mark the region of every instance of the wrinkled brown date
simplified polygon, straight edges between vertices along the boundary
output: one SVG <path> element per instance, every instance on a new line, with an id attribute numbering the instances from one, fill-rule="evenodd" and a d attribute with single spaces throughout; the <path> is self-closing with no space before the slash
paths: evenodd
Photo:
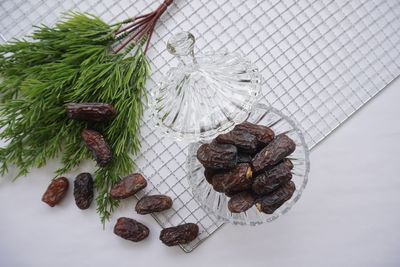
<path id="1" fill-rule="evenodd" d="M 85 209 L 89 208 L 94 196 L 93 181 L 93 179 L 90 173 L 80 173 L 76 178 L 74 182 L 74 196 L 76 205 L 81 209 Z"/>
<path id="2" fill-rule="evenodd" d="M 247 210 L 253 206 L 255 202 L 255 196 L 252 192 L 246 191 L 235 194 L 235 195 L 232 196 L 228 202 L 228 209 L 233 213 L 239 213 L 243 212 Z"/>
<path id="3" fill-rule="evenodd" d="M 200 162 L 205 168 L 218 169 L 227 169 L 232 168 L 236 165 L 237 161 L 237 149 L 234 145 L 226 144 L 210 143 L 212 144 L 204 144 L 200 146 L 197 152 L 197 158 Z"/>
<path id="4" fill-rule="evenodd" d="M 63 199 L 67 192 L 69 186 L 69 182 L 67 178 L 63 177 L 59 177 L 59 178 L 53 180 L 48 187 L 46 191 L 43 195 L 42 197 L 42 201 L 49 205 L 50 207 L 54 207 L 56 205 Z"/>
<path id="5" fill-rule="evenodd" d="M 254 154 L 257 152 L 257 148 L 258 142 L 256 136 L 253 135 L 247 132 L 238 130 L 234 130 L 227 133 L 218 135 L 215 140 L 219 143 L 224 144 L 228 144 L 235 145 L 238 149 L 240 151 L 245 153 Z"/>
<path id="6" fill-rule="evenodd" d="M 125 177 L 120 181 L 112 188 L 110 192 L 110 196 L 114 199 L 124 199 L 134 195 L 135 194 L 147 186 L 147 182 L 145 178 L 141 174 L 137 173 L 135 173 Z"/>
<path id="7" fill-rule="evenodd" d="M 238 153 L 238 163 L 250 163 L 252 162 L 252 158 L 251 155 L 243 153 Z"/>
<path id="8" fill-rule="evenodd" d="M 210 184 L 212 184 L 212 179 L 215 174 L 216 174 L 216 170 L 208 168 L 205 168 L 204 173 L 204 177 L 205 175 L 206 181 Z"/>
<path id="9" fill-rule="evenodd" d="M 104 167 L 110 162 L 112 158 L 112 154 L 111 150 L 109 146 L 106 142 L 104 138 L 100 133 L 93 130 L 85 129 L 81 131 L 81 138 L 84 142 L 92 154 L 99 166 Z"/>
<path id="10" fill-rule="evenodd" d="M 218 192 L 224 192 L 229 191 L 231 192 L 242 191 L 250 188 L 252 183 L 252 170 L 250 164 L 244 163 L 240 163 L 230 170 L 218 173 L 213 176 L 213 188 Z"/>
<path id="11" fill-rule="evenodd" d="M 284 159 L 283 159 L 281 163 L 282 163 L 286 166 L 291 170 L 295 167 L 294 166 L 291 160 L 286 158 Z M 279 162 L 278 164 L 280 164 Z"/>
<path id="12" fill-rule="evenodd" d="M 140 199 L 137 203 L 135 207 L 136 212 L 143 215 L 146 214 L 163 211 L 171 208 L 172 206 L 172 200 L 169 196 L 163 195 L 152 195 L 148 196 L 145 196 Z"/>
<path id="13" fill-rule="evenodd" d="M 133 219 L 128 218 L 124 217 L 122 217 L 117 220 L 116 226 L 115 224 L 114 229 L 114 233 L 122 238 L 135 242 L 138 242 L 148 237 L 150 231 L 149 230 L 145 225 Z"/>
<path id="14" fill-rule="evenodd" d="M 112 105 L 103 103 L 70 103 L 66 105 L 66 110 L 68 118 L 81 121 L 98 122 L 108 121 L 113 119 L 117 115 L 116 111 Z"/>
<path id="15" fill-rule="evenodd" d="M 288 200 L 290 199 L 295 191 L 295 184 L 291 181 L 289 181 L 274 191 L 269 194 L 264 196 L 257 199 L 255 204 L 258 210 L 267 214 L 271 214 L 275 212 L 276 208 L 277 209 Z"/>
<path id="16" fill-rule="evenodd" d="M 259 195 L 263 195 L 273 191 L 281 185 L 289 181 L 292 177 L 291 171 L 289 167 L 283 162 L 279 163 L 281 164 L 276 165 L 272 168 L 267 171 L 256 176 L 252 185 L 252 189 L 255 193 Z"/>
<path id="17" fill-rule="evenodd" d="M 192 223 L 187 223 L 174 227 L 166 228 L 161 231 L 159 239 L 166 245 L 169 246 L 175 246 L 181 244 L 186 244 L 192 241 L 197 237 L 199 232 L 199 228 L 196 224 Z"/>
<path id="18" fill-rule="evenodd" d="M 227 197 L 231 197 L 240 192 L 242 191 L 234 191 L 226 190 L 224 193 Z"/>
<path id="19" fill-rule="evenodd" d="M 239 124 L 234 127 L 234 130 L 239 130 L 247 132 L 255 136 L 256 136 L 257 140 L 259 143 L 259 148 L 266 146 L 269 143 L 274 139 L 275 135 L 273 131 L 268 127 L 261 125 L 254 124 L 249 122 L 244 122 L 240 124 Z"/>
<path id="20" fill-rule="evenodd" d="M 257 153 L 253 159 L 252 164 L 255 172 L 261 171 L 271 167 L 279 162 L 287 156 L 294 152 L 296 146 L 293 140 L 286 135 L 279 135 L 264 148 L 258 153 Z"/>

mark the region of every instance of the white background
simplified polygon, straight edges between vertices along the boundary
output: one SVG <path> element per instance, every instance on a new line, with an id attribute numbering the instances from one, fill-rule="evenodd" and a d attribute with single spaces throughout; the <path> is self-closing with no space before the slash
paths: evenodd
<path id="1" fill-rule="evenodd" d="M 400 129 L 399 113 L 400 79 L 393 83 L 364 108 L 311 152 L 311 170 L 309 183 L 301 199 L 289 213 L 274 222 L 256 227 L 246 227 L 226 225 L 191 253 L 186 255 L 181 249 L 165 247 L 158 239 L 160 228 L 151 217 L 134 214 L 133 207 L 136 200 L 130 199 L 124 203 L 103 231 L 96 214 L 94 204 L 88 211 L 81 211 L 75 206 L 71 189 L 59 207 L 51 208 L 39 201 L 48 184 L 54 164 L 48 169 L 35 170 L 27 177 L 12 183 L 9 176 L 2 178 L 0 184 L 0 267 L 39 266 L 139 266 L 302 266 L 400 266 L 400 177 L 399 173 Z M 129 216 L 144 222 L 151 230 L 150 238 L 140 243 L 134 243 L 121 239 L 112 233 L 113 224 L 118 216 Z"/>

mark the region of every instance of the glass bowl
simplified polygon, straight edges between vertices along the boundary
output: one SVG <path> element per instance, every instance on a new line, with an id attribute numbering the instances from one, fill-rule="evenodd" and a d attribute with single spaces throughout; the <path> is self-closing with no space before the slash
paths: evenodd
<path id="1" fill-rule="evenodd" d="M 297 202 L 307 184 L 310 165 L 309 160 L 309 151 L 302 132 L 294 121 L 275 109 L 261 104 L 256 104 L 248 115 L 247 120 L 252 123 L 268 126 L 274 131 L 276 135 L 284 133 L 290 137 L 296 144 L 296 150 L 288 157 L 293 163 L 294 167 L 292 170 L 292 181 L 296 184 L 296 189 L 291 199 L 286 202 L 272 214 L 267 214 L 259 212 L 254 206 L 245 212 L 239 213 L 231 213 L 228 209 L 228 205 L 229 198 L 224 193 L 220 193 L 214 190 L 210 184 L 205 180 L 204 173 L 204 168 L 196 158 L 197 151 L 201 144 L 207 143 L 204 141 L 193 143 L 189 146 L 189 152 L 187 160 L 188 178 L 195 199 L 210 213 L 214 215 L 221 220 L 229 223 L 243 225 L 255 225 L 273 221 L 290 210 L 293 205 Z"/>

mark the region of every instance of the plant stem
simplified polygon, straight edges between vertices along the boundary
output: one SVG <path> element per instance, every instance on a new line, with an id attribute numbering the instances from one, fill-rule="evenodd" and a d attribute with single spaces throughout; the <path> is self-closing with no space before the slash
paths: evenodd
<path id="1" fill-rule="evenodd" d="M 125 27 L 119 30 L 115 34 L 116 36 L 120 34 L 125 35 L 122 39 L 123 43 L 115 49 L 114 53 L 119 53 L 123 49 L 129 44 L 133 42 L 137 43 L 140 39 L 147 35 L 147 41 L 144 52 L 145 53 L 147 52 L 152 35 L 156 24 L 159 19 L 163 13 L 167 10 L 168 6 L 172 4 L 173 0 L 164 0 L 164 2 L 154 11 L 150 13 L 140 16 L 136 17 L 132 20 L 132 23 Z M 119 39 L 118 37 L 115 38 Z"/>

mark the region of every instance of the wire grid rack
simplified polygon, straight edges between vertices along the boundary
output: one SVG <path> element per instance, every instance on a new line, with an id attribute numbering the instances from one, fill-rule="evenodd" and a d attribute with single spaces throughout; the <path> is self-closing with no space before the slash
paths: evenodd
<path id="1" fill-rule="evenodd" d="M 176 0 L 162 18 L 153 37 L 152 46 L 148 54 L 153 72 L 148 88 L 152 90 L 160 78 L 174 63 L 165 48 L 167 39 L 173 34 L 184 30 L 192 32 L 197 38 L 196 44 L 199 51 L 226 49 L 230 51 L 239 51 L 249 57 L 262 72 L 264 79 L 262 102 L 279 109 L 299 122 L 305 133 L 308 146 L 312 148 L 399 75 L 400 49 L 400 1 L 369 0 L 337 1 L 274 0 L 256 1 L 201 0 L 195 1 Z M 178 142 L 165 138 L 152 127 L 146 114 L 142 127 L 142 150 L 136 161 L 140 170 L 151 180 L 146 193 L 158 193 L 167 194 L 174 198 L 173 209 L 153 216 L 163 228 L 185 222 L 196 222 L 200 227 L 200 235 L 195 241 L 181 247 L 188 253 L 219 228 L 223 224 L 205 212 L 193 198 L 186 180 L 186 168 L 185 164 L 188 143 Z M 140 0 L 131 1 L 81 0 L 1 0 L 0 5 L 0 36 L 4 41 L 30 33 L 33 25 L 42 24 L 53 25 L 59 18 L 61 13 L 68 10 L 77 10 L 96 14 L 108 22 L 116 21 L 154 9 L 161 2 Z"/>

